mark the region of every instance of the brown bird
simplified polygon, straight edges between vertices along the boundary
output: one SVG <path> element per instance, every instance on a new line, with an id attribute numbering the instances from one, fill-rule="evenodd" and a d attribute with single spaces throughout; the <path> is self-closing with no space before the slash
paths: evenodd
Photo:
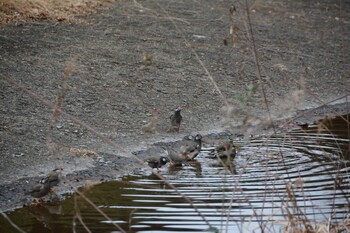
<path id="1" fill-rule="evenodd" d="M 309 124 L 305 122 L 296 122 L 297 125 L 303 130 L 307 130 L 309 128 Z"/>
<path id="2" fill-rule="evenodd" d="M 171 126 L 167 131 L 168 132 L 179 132 L 180 127 L 182 119 L 181 113 L 181 109 L 180 108 L 176 108 L 173 114 L 170 116 Z"/>
<path id="3" fill-rule="evenodd" d="M 164 165 L 165 165 L 169 162 L 170 162 L 169 158 L 164 156 L 159 156 L 161 157 L 152 157 L 146 160 L 146 161 L 148 165 L 149 166 L 153 169 L 155 168 L 159 169 L 160 168 Z"/>
<path id="4" fill-rule="evenodd" d="M 58 169 L 54 169 L 53 171 L 48 174 L 46 178 L 48 183 L 49 183 L 50 187 L 51 188 L 58 185 L 60 181 L 61 171 L 63 169 L 56 168 Z"/>
<path id="5" fill-rule="evenodd" d="M 170 159 L 170 164 L 173 166 L 181 166 L 185 163 L 187 162 L 188 158 L 187 154 L 189 153 L 183 149 L 182 151 L 180 147 L 180 152 L 178 152 L 172 149 L 166 149 L 166 152 L 168 156 Z"/>
<path id="6" fill-rule="evenodd" d="M 232 142 L 227 142 L 222 144 L 221 144 L 215 147 L 215 150 L 213 154 L 212 158 L 231 159 L 234 159 L 236 155 L 236 149 Z"/>
<path id="7" fill-rule="evenodd" d="M 199 134 L 198 134 L 194 137 L 194 142 L 193 140 L 192 144 L 186 146 L 182 146 L 180 149 L 180 153 L 186 156 L 187 158 L 187 160 L 194 160 L 200 152 L 201 151 L 202 143 L 202 136 Z"/>
<path id="8" fill-rule="evenodd" d="M 60 181 L 60 173 L 62 169 L 56 169 L 51 172 L 45 177 L 41 179 L 38 183 L 39 184 L 34 185 L 30 190 L 25 193 L 26 195 L 30 195 L 35 198 L 36 198 L 34 201 L 34 205 L 39 204 L 40 202 L 40 200 L 36 200 L 45 196 L 51 192 L 52 192 L 52 188 L 55 186 L 57 186 Z"/>
<path id="9" fill-rule="evenodd" d="M 24 194 L 29 195 L 30 195 L 35 198 L 41 198 L 45 196 L 50 192 L 51 188 L 47 178 L 42 178 L 39 182 L 39 183 L 33 186 L 29 191 Z"/>

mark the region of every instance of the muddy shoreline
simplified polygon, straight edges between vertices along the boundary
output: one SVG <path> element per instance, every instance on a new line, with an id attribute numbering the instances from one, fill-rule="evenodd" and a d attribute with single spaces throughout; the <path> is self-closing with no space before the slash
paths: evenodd
<path id="1" fill-rule="evenodd" d="M 130 175 L 136 172 L 140 169 L 150 169 L 144 164 L 137 163 L 133 158 L 100 152 L 93 160 L 93 166 L 86 170 L 76 171 L 68 174 L 64 171 L 64 176 L 59 186 L 56 190 L 57 195 L 52 200 L 52 196 L 44 199 L 49 202 L 64 198 L 68 194 L 74 192 L 73 187 L 77 188 L 114 180 Z M 37 176 L 39 177 L 23 178 L 7 184 L 0 185 L 1 195 L 1 203 L 0 208 L 4 211 L 9 211 L 31 204 L 32 198 L 23 194 L 33 185 L 44 176 Z M 297 124 L 301 122 L 303 123 L 312 124 L 327 117 L 332 118 L 339 115 L 344 115 L 350 113 L 350 103 L 340 103 L 338 104 L 300 111 L 296 117 L 299 121 L 295 121 L 294 118 L 286 119 L 275 123 L 283 127 L 283 133 L 294 128 L 298 128 Z M 185 143 L 189 134 L 183 138 L 177 135 L 178 140 L 170 142 L 158 142 L 151 145 L 146 149 L 131 152 L 136 156 L 142 160 L 146 160 L 147 158 L 156 154 L 163 155 L 163 147 L 172 147 L 180 145 Z M 225 132 L 206 134 L 203 138 L 205 142 L 215 143 L 234 135 L 231 130 Z M 269 135 L 273 131 L 270 129 L 260 131 L 261 134 Z M 236 129 L 237 134 L 243 135 Z"/>

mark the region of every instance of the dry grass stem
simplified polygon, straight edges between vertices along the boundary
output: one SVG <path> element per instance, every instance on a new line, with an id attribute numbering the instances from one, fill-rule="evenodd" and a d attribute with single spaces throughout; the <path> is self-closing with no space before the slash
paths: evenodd
<path id="1" fill-rule="evenodd" d="M 69 149 L 69 151 L 77 156 L 82 157 L 95 157 L 97 156 L 97 152 L 91 150 L 76 148 L 74 148 L 73 147 Z"/>
<path id="2" fill-rule="evenodd" d="M 55 126 L 58 118 L 60 114 L 60 109 L 61 111 L 63 101 L 64 99 L 65 93 L 68 88 L 68 78 L 73 71 L 73 63 L 76 61 L 77 57 L 74 57 L 68 64 L 64 70 L 62 81 L 62 85 L 57 95 L 55 105 L 53 109 L 53 112 L 50 124 L 51 129 L 53 129 Z"/>
<path id="3" fill-rule="evenodd" d="M 12 221 L 6 214 L 1 211 L 0 210 L 0 214 L 9 222 L 11 226 L 15 228 L 18 232 L 23 233 L 27 233 L 23 230 Z"/>

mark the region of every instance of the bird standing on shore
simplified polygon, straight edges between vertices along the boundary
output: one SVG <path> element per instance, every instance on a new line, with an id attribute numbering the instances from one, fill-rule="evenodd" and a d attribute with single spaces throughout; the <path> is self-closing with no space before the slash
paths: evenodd
<path id="1" fill-rule="evenodd" d="M 41 179 L 37 184 L 32 187 L 29 191 L 25 192 L 26 195 L 30 195 L 35 198 L 34 204 L 37 203 L 37 205 L 40 201 L 41 200 L 37 200 L 47 195 L 51 192 L 52 192 L 53 187 L 58 185 L 60 181 L 60 174 L 62 169 L 54 169 L 54 170 L 50 172 L 47 176 Z"/>
<path id="2" fill-rule="evenodd" d="M 48 183 L 49 183 L 50 187 L 51 188 L 58 185 L 60 181 L 61 170 L 63 169 L 58 168 L 56 169 L 55 169 L 48 174 L 46 178 Z"/>
<path id="3" fill-rule="evenodd" d="M 181 109 L 180 108 L 176 108 L 173 114 L 170 116 L 170 120 L 171 126 L 167 131 L 168 132 L 179 132 L 182 119 L 181 113 Z"/>
<path id="4" fill-rule="evenodd" d="M 40 180 L 38 184 L 34 185 L 30 190 L 25 193 L 26 195 L 30 195 L 35 198 L 41 198 L 45 196 L 50 192 L 51 188 L 47 178 L 45 177 Z"/>

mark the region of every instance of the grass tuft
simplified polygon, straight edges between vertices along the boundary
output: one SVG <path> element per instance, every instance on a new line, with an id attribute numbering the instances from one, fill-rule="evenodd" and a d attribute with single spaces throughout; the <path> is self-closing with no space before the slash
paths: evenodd
<path id="1" fill-rule="evenodd" d="M 62 1 L 52 0 L 2 0 L 0 3 L 0 24 L 15 23 L 19 23 L 28 21 L 32 21 L 49 20 L 61 22 L 61 21 L 72 22 L 76 22 L 80 21 L 74 16 L 79 16 L 88 14 L 96 12 L 100 9 L 106 6 L 114 0 L 66 0 Z"/>

